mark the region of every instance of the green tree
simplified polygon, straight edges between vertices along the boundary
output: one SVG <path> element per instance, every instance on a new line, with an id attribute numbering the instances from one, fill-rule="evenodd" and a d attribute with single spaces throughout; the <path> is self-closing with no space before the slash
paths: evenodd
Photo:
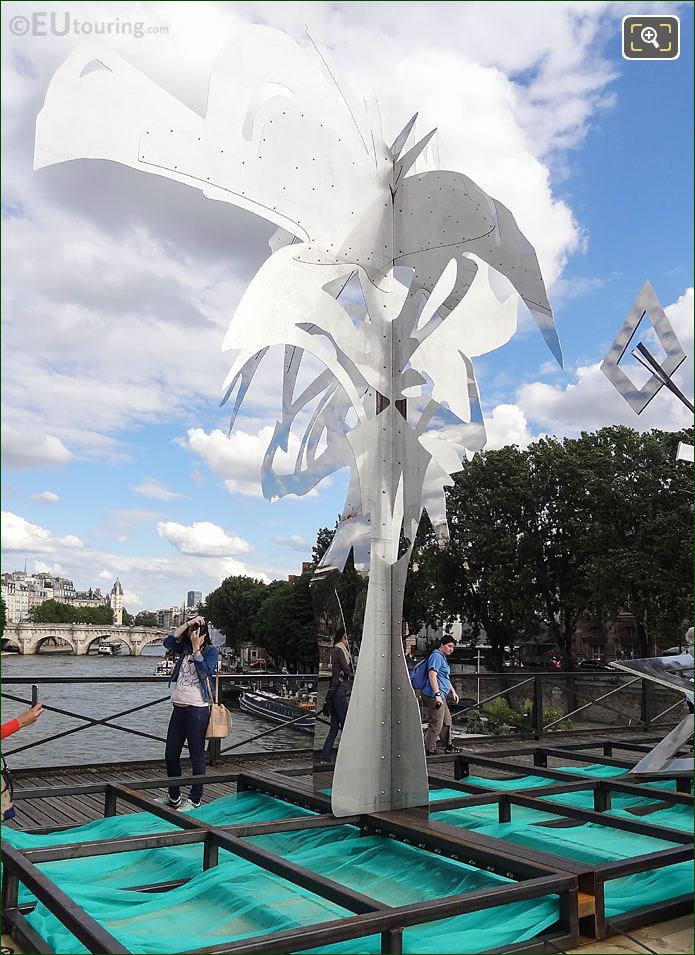
<path id="1" fill-rule="evenodd" d="M 79 607 L 49 599 L 29 610 L 29 618 L 32 622 L 41 623 L 78 623 L 109 626 L 113 624 L 113 612 L 109 606 L 102 606 Z"/>
<path id="2" fill-rule="evenodd" d="M 276 581 L 268 587 L 266 596 L 255 614 L 252 627 L 255 642 L 264 647 L 271 656 L 276 666 L 283 660 L 301 672 L 312 672 L 318 668 L 318 644 L 310 586 L 313 570 L 309 570 L 290 582 Z"/>
<path id="3" fill-rule="evenodd" d="M 6 621 L 7 612 L 6 611 L 6 606 L 4 601 L 0 596 L 0 634 L 1 636 L 4 632 Z"/>
<path id="4" fill-rule="evenodd" d="M 592 465 L 600 493 L 594 492 L 595 517 L 602 530 L 602 547 L 594 559 L 594 613 L 613 622 L 622 611 L 632 612 L 637 620 L 641 656 L 653 655 L 657 634 L 666 642 L 677 645 L 692 616 L 692 468 L 685 462 L 677 462 L 675 456 L 679 440 L 693 443 L 692 429 L 678 433 L 655 431 L 639 434 L 627 427 L 603 428 L 595 434 L 583 434 L 581 440 L 592 456 Z"/>
<path id="5" fill-rule="evenodd" d="M 157 627 L 157 616 L 153 611 L 139 611 L 133 621 L 135 626 L 144 627 Z"/>
<path id="6" fill-rule="evenodd" d="M 123 608 L 122 615 L 122 624 L 125 626 L 129 626 L 133 625 L 134 621 L 134 616 L 125 608 Z"/>
<path id="7" fill-rule="evenodd" d="M 590 614 L 593 602 L 596 559 L 605 545 L 605 529 L 596 519 L 595 497 L 603 492 L 596 481 L 594 456 L 588 454 L 583 439 L 566 439 L 562 441 L 553 438 L 541 440 L 530 446 L 527 452 L 533 507 L 522 543 L 522 553 L 533 569 L 531 580 L 547 632 L 561 649 L 563 669 L 576 669 L 573 638 L 580 619 Z"/>
<path id="8" fill-rule="evenodd" d="M 574 670 L 575 629 L 582 618 L 609 625 L 623 612 L 633 612 L 638 622 L 641 656 L 654 654 L 656 637 L 677 646 L 692 615 L 692 468 L 675 458 L 678 441 L 694 442 L 692 429 L 678 433 L 654 431 L 642 435 L 626 427 L 610 427 L 575 438 L 543 438 L 524 450 L 513 447 L 478 454 L 464 465 L 447 494 L 451 541 L 445 552 L 439 552 L 427 517 L 420 523 L 406 588 L 404 615 L 412 630 L 461 617 L 473 642 L 484 629 L 493 649 L 494 666 L 501 667 L 505 646 L 542 635 L 555 641 L 562 651 L 563 667 Z M 313 556 L 319 558 L 331 542 L 333 532 L 323 527 L 318 534 Z M 339 595 L 350 591 L 350 563 L 337 586 Z M 352 618 L 360 618 L 360 591 L 354 592 Z"/>
<path id="9" fill-rule="evenodd" d="M 37 623 L 75 623 L 77 615 L 76 612 L 78 608 L 51 599 L 45 601 L 29 610 L 28 617 L 30 621 Z"/>
<path id="10" fill-rule="evenodd" d="M 447 494 L 451 543 L 445 551 L 437 553 L 433 544 L 429 545 L 430 578 L 433 598 L 441 609 L 442 616 L 451 619 L 459 616 L 467 622 L 472 643 L 484 630 L 492 647 L 495 668 L 501 668 L 505 647 L 535 634 L 538 623 L 538 604 L 532 583 L 534 562 L 524 545 L 529 524 L 535 512 L 526 453 L 514 446 L 476 455 L 455 477 L 454 484 Z"/>
<path id="11" fill-rule="evenodd" d="M 239 649 L 243 642 L 253 640 L 253 621 L 256 613 L 267 595 L 268 586 L 260 580 L 246 576 L 230 576 L 224 580 L 220 586 L 209 594 L 204 605 L 204 616 L 225 635 L 227 644 Z"/>
<path id="12" fill-rule="evenodd" d="M 403 611 L 403 619 L 410 633 L 417 633 L 424 625 L 436 628 L 441 625 L 443 618 L 442 590 L 439 578 L 440 566 L 440 553 L 429 517 L 424 513 L 417 531 L 412 557 L 405 588 Z"/>
<path id="13" fill-rule="evenodd" d="M 98 606 L 94 607 L 88 607 L 74 608 L 77 612 L 74 622 L 95 625 L 113 625 L 114 617 L 112 609 L 108 606 Z"/>

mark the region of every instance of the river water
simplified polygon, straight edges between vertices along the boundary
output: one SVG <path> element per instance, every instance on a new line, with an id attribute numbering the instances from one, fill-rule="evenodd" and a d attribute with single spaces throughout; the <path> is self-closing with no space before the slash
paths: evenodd
<path id="1" fill-rule="evenodd" d="M 37 684 L 39 701 L 46 705 L 94 719 L 102 719 L 144 704 L 159 701 L 156 705 L 113 720 L 116 725 L 161 737 L 161 741 L 147 739 L 104 726 L 93 727 L 59 738 L 60 734 L 85 724 L 82 720 L 46 710 L 39 720 L 6 740 L 2 750 L 13 768 L 62 766 L 163 757 L 166 732 L 171 711 L 167 678 L 163 678 L 155 683 L 108 683 L 42 684 L 42 678 L 56 677 L 83 678 L 153 677 L 156 662 L 162 657 L 162 648 L 149 646 L 139 657 L 127 655 L 103 656 L 42 653 L 35 655 L 2 654 L 2 676 L 23 678 Z M 272 735 L 240 747 L 235 752 L 267 752 L 310 747 L 314 738 L 309 734 L 279 727 Z M 233 735 L 222 742 L 223 749 L 271 728 L 273 724 L 233 708 Z M 2 722 L 14 717 L 30 703 L 31 686 L 3 684 L 3 692 L 22 699 L 27 703 L 16 703 L 2 697 Z M 42 740 L 41 745 L 19 752 L 25 745 Z"/>

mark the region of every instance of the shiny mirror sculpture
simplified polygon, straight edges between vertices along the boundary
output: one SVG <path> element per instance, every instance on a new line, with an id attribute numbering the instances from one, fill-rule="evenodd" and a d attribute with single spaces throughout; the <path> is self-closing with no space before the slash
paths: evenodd
<path id="1" fill-rule="evenodd" d="M 519 302 L 529 309 L 552 353 L 561 362 L 560 348 L 537 257 L 509 210 L 461 173 L 437 170 L 430 159 L 432 131 L 407 148 L 417 117 L 413 117 L 390 147 L 384 139 L 376 101 L 360 102 L 331 64 L 326 51 L 311 38 L 307 50 L 276 30 L 255 26 L 243 29 L 222 48 L 211 74 L 207 114 L 202 118 L 101 45 L 87 44 L 76 50 L 54 74 L 37 124 L 35 167 L 80 158 L 107 159 L 193 186 L 210 198 L 250 210 L 278 227 L 270 241 L 271 254 L 256 274 L 233 315 L 223 348 L 233 353 L 224 399 L 232 404 L 230 429 L 262 360 L 273 345 L 284 347 L 282 410 L 263 462 L 262 487 L 267 498 L 306 493 L 339 467 L 353 468 L 343 516 L 317 573 L 341 570 L 352 549 L 357 570 L 370 573 L 364 629 L 353 693 L 334 773 L 332 803 L 336 815 L 427 804 L 428 788 L 419 707 L 410 683 L 402 649 L 402 606 L 407 569 L 419 520 L 425 507 L 443 546 L 448 539 L 444 491 L 467 453 L 484 447 L 485 435 L 472 358 L 503 345 L 515 332 Z M 297 428 L 302 429 L 294 470 L 282 474 L 275 462 Z"/>

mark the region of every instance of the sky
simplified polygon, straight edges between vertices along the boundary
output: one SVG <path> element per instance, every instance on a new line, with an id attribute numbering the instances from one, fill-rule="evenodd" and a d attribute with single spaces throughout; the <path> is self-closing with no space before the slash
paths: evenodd
<path id="1" fill-rule="evenodd" d="M 107 46 L 203 116 L 210 69 L 224 41 L 249 22 L 280 28 L 306 47 L 305 25 L 327 46 L 335 63 L 362 99 L 376 94 L 388 140 L 418 111 L 417 136 L 437 127 L 434 145 L 442 168 L 464 172 L 510 208 L 538 253 L 566 362 L 560 370 L 532 321 L 522 318 L 510 344 L 474 360 L 490 448 L 528 444 L 541 435 L 571 436 L 612 424 L 678 430 L 692 421 L 676 398 L 662 391 L 638 419 L 602 374 L 599 365 L 647 277 L 651 281 L 689 357 L 674 379 L 692 394 L 693 313 L 692 238 L 693 6 L 679 3 L 354 3 L 188 2 L 36 4 L 2 3 L 3 189 L 2 570 L 44 571 L 70 577 L 80 589 L 99 586 L 108 591 L 119 575 L 130 612 L 182 604 L 188 590 L 212 591 L 230 573 L 277 580 L 299 571 L 321 526 L 333 526 L 345 498 L 348 472 L 338 471 L 308 495 L 267 502 L 260 492 L 260 463 L 281 409 L 281 354 L 263 367 L 229 436 L 229 408 L 218 408 L 230 357 L 220 351 L 225 332 L 243 292 L 268 255 L 272 225 L 179 184 L 107 162 L 79 160 L 33 171 L 34 126 L 53 73 L 96 23 L 142 24 L 141 36 L 110 34 Z M 636 13 L 680 15 L 682 55 L 675 62 L 625 61 L 621 54 L 621 18 Z"/>

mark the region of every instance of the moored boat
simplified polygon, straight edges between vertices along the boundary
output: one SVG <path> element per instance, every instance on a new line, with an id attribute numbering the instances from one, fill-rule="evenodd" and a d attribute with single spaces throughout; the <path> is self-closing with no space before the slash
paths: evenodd
<path id="1" fill-rule="evenodd" d="M 239 706 L 244 711 L 277 723 L 286 723 L 290 729 L 295 729 L 305 732 L 313 733 L 315 725 L 316 703 L 316 694 L 303 694 L 307 698 L 287 697 L 264 691 L 248 691 L 241 694 L 239 698 Z"/>
<path id="2" fill-rule="evenodd" d="M 163 658 L 155 665 L 154 676 L 171 676 L 175 665 L 175 661 L 167 658 Z"/>

